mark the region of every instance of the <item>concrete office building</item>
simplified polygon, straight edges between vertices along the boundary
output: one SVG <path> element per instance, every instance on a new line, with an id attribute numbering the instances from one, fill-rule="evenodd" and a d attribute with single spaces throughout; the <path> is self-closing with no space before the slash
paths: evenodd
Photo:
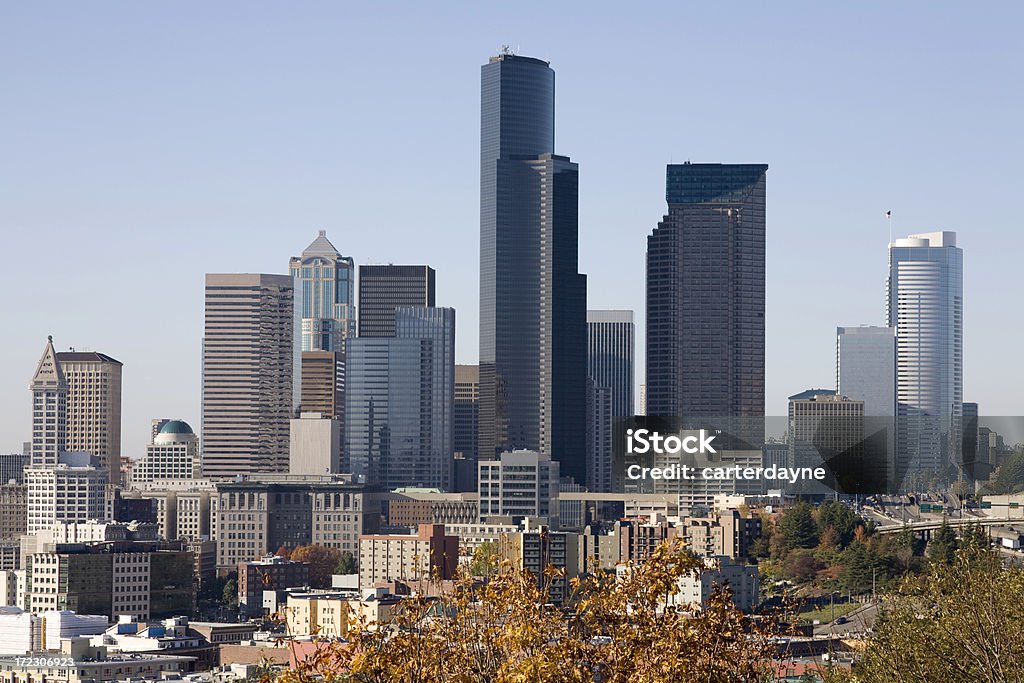
<path id="1" fill-rule="evenodd" d="M 66 450 L 73 452 L 86 452 L 99 458 L 101 468 L 108 472 L 108 484 L 117 485 L 120 481 L 122 385 L 122 363 L 101 352 L 58 352 L 57 357 L 68 383 Z"/>
<path id="2" fill-rule="evenodd" d="M 790 443 L 790 467 L 815 467 L 823 465 L 818 452 L 825 456 L 844 450 L 859 442 L 863 437 L 864 402 L 840 395 L 831 390 L 810 389 L 788 397 L 788 431 Z M 801 451 L 802 446 L 809 448 L 805 453 Z"/>
<path id="3" fill-rule="evenodd" d="M 328 239 L 325 231 L 321 230 L 317 238 L 297 257 L 292 257 L 289 262 L 289 272 L 296 281 L 296 305 L 300 312 L 301 322 L 301 352 L 322 351 L 343 353 L 345 340 L 355 334 L 355 319 L 353 302 L 355 277 L 354 263 L 351 257 L 343 257 Z"/>
<path id="4" fill-rule="evenodd" d="M 752 612 L 757 606 L 759 599 L 760 576 L 757 566 L 734 561 L 727 557 L 704 558 L 705 569 L 697 575 L 689 574 L 678 579 L 679 591 L 669 597 L 667 604 L 684 609 L 707 607 L 711 597 L 717 587 L 726 585 L 730 588 L 732 600 L 737 608 L 745 612 Z"/>
<path id="5" fill-rule="evenodd" d="M 153 441 L 147 447 L 145 456 L 134 463 L 130 475 L 133 486 L 157 481 L 199 479 L 200 472 L 199 442 L 191 427 L 185 422 L 180 420 L 168 420 L 163 423 Z"/>
<path id="6" fill-rule="evenodd" d="M 642 492 L 664 495 L 671 495 L 677 498 L 679 514 L 699 515 L 713 509 L 715 497 L 723 494 L 736 495 L 757 495 L 761 493 L 762 481 L 754 479 L 739 479 L 731 478 L 719 479 L 698 477 L 686 480 L 673 480 L 663 479 L 644 482 Z M 762 450 L 758 449 L 719 449 L 714 462 L 699 458 L 696 462 L 698 467 L 731 468 L 755 468 L 762 465 Z M 655 455 L 652 467 L 664 468 L 680 464 L 676 455 Z"/>
<path id="7" fill-rule="evenodd" d="M 312 543 L 335 548 L 358 557 L 360 534 L 377 531 L 380 520 L 380 501 L 378 495 L 365 487 L 335 475 L 315 477 L 262 477 L 273 481 L 218 482 L 214 536 L 217 541 L 217 572 L 222 575 L 236 568 L 239 562 L 255 561 L 272 554 L 282 547 L 292 548 Z"/>
<path id="8" fill-rule="evenodd" d="M 96 614 L 115 619 L 120 615 L 131 615 L 140 619 L 159 618 L 191 613 L 194 605 L 193 565 L 191 554 L 177 546 L 155 543 L 129 541 L 81 545 L 58 545 L 56 551 L 35 553 L 28 558 L 26 599 L 28 611 L 69 610 L 82 614 Z"/>
<path id="9" fill-rule="evenodd" d="M 207 274 L 205 328 L 203 343 L 203 372 L 202 435 L 203 477 L 222 478 L 251 473 L 282 473 L 288 470 L 289 420 L 297 400 L 296 363 L 297 320 L 295 316 L 293 280 L 290 276 L 255 274 Z"/>
<path id="10" fill-rule="evenodd" d="M 668 212 L 647 240 L 646 414 L 653 416 L 716 417 L 763 417 L 765 401 L 765 192 L 767 164 L 696 164 L 686 163 L 667 166 L 666 196 Z M 762 435 L 747 434 L 747 442 L 759 445 L 764 441 Z"/>
<path id="11" fill-rule="evenodd" d="M 537 580 L 538 584 L 548 583 L 550 600 L 554 605 L 562 604 L 567 594 L 568 582 L 585 571 L 584 561 L 587 555 L 581 535 L 576 533 L 552 531 L 542 525 L 538 527 L 527 525 L 523 531 L 504 535 L 498 539 L 498 552 L 502 558 L 509 561 L 514 569 L 530 571 Z M 550 566 L 563 570 L 558 576 L 548 577 L 545 572 Z"/>
<path id="12" fill-rule="evenodd" d="M 837 393 L 852 399 L 864 402 L 864 416 L 895 416 L 895 390 L 896 348 L 895 327 L 860 326 L 856 327 L 837 327 Z"/>
<path id="13" fill-rule="evenodd" d="M 567 157 L 554 155 L 555 74 L 547 62 L 502 51 L 481 68 L 480 411 L 479 458 L 490 459 L 512 449 L 529 449 L 549 455 L 561 462 L 561 474 L 585 482 L 586 276 L 578 272 L 578 166 Z"/>
<path id="14" fill-rule="evenodd" d="M 428 487 L 450 490 L 453 464 L 452 438 L 453 432 L 455 310 L 448 308 L 395 306 L 393 324 L 397 337 L 360 337 L 349 342 L 346 397 L 345 468 L 369 482 L 390 489 L 409 486 Z"/>
<path id="15" fill-rule="evenodd" d="M 865 436 L 864 413 L 864 402 L 840 395 L 830 390 L 810 389 L 789 397 L 788 413 L 789 455 L 789 466 L 799 468 L 825 468 L 826 472 L 847 481 L 853 469 L 849 463 L 856 459 L 861 463 L 856 469 L 868 467 L 869 463 L 863 463 L 863 440 Z M 802 481 L 794 485 L 790 484 L 785 489 L 792 492 L 811 493 L 831 493 L 830 489 L 820 482 Z M 880 468 L 885 463 L 876 463 Z"/>
<path id="16" fill-rule="evenodd" d="M 495 460 L 480 460 L 478 467 L 480 522 L 486 522 L 490 517 L 509 516 L 516 524 L 528 517 L 546 518 L 552 528 L 558 528 L 560 463 L 535 451 L 518 450 L 503 453 Z"/>
<path id="17" fill-rule="evenodd" d="M 101 468 L 99 458 L 83 453 L 62 453 L 56 465 L 42 468 L 31 468 L 26 471 L 27 503 L 27 530 L 30 534 L 50 527 L 56 522 L 84 522 L 90 520 L 102 520 L 107 518 L 106 491 L 108 480 L 108 471 Z"/>
<path id="18" fill-rule="evenodd" d="M 896 349 L 897 458 L 901 461 L 900 468 L 921 473 L 938 473 L 948 466 L 960 467 L 960 423 L 963 399 L 963 252 L 956 244 L 956 232 L 943 231 L 911 235 L 889 244 L 889 272 L 887 298 L 888 325 L 895 328 Z"/>
<path id="19" fill-rule="evenodd" d="M 360 265 L 359 270 L 359 312 L 358 337 L 396 337 L 395 308 L 402 306 L 435 307 L 435 271 L 427 265 Z"/>
<path id="20" fill-rule="evenodd" d="M 635 353 L 635 328 L 632 310 L 587 310 L 588 343 L 588 376 L 597 386 L 611 389 L 612 413 L 613 417 L 628 417 L 634 414 L 633 394 Z"/>
<path id="21" fill-rule="evenodd" d="M 359 585 L 361 589 L 369 588 L 378 583 L 393 581 L 428 581 L 432 579 L 449 580 L 455 577 L 458 564 L 458 538 L 446 535 L 444 525 L 419 525 L 416 535 L 362 535 L 359 545 Z"/>
<path id="22" fill-rule="evenodd" d="M 153 481 L 135 495 L 153 502 L 155 506 L 155 520 L 160 536 L 168 540 L 183 540 L 216 539 L 215 525 L 217 500 L 216 485 L 208 480 Z"/>
<path id="23" fill-rule="evenodd" d="M 447 493 L 434 489 L 402 488 L 387 493 L 387 525 L 394 527 L 415 527 L 421 524 L 462 524 L 475 523 L 478 519 L 479 508 L 477 493 Z"/>
<path id="24" fill-rule="evenodd" d="M 341 426 L 338 420 L 316 413 L 303 412 L 299 418 L 290 420 L 290 450 L 289 473 L 293 475 L 310 475 L 335 474 L 340 472 L 341 440 Z"/>

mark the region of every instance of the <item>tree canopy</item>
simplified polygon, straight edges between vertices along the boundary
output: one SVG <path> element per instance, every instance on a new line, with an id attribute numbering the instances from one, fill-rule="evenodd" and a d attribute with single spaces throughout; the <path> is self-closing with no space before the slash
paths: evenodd
<path id="1" fill-rule="evenodd" d="M 345 642 L 325 642 L 280 676 L 281 683 L 371 681 L 375 683 L 627 683 L 658 683 L 681 681 L 756 683 L 765 680 L 771 668 L 772 641 L 759 624 L 736 609 L 726 588 L 719 588 L 703 607 L 666 607 L 666 598 L 678 593 L 680 578 L 705 570 L 702 562 L 686 553 L 679 541 L 663 543 L 643 565 L 630 566 L 622 579 L 602 573 L 570 581 L 571 597 L 561 608 L 548 604 L 548 583 L 561 575 L 558 569 L 548 568 L 541 582 L 528 571 L 518 570 L 503 560 L 488 580 L 481 582 L 466 574 L 438 599 L 412 598 L 405 600 L 393 623 L 384 629 L 362 622 Z"/>

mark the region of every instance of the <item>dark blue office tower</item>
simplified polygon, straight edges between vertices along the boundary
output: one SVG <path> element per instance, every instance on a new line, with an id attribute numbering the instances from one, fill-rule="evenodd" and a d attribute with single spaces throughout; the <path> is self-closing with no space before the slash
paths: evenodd
<path id="1" fill-rule="evenodd" d="M 480 413 L 479 452 L 485 458 L 518 447 L 544 452 L 560 462 L 562 474 L 585 482 L 586 328 L 586 276 L 578 273 L 578 166 L 566 157 L 554 155 L 554 73 L 547 62 L 504 52 L 482 67 L 481 103 Z"/>

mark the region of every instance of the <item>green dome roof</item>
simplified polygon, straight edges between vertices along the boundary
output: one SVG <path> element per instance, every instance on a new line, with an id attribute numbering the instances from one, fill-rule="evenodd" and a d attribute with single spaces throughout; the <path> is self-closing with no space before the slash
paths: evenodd
<path id="1" fill-rule="evenodd" d="M 162 426 L 159 432 L 161 434 L 194 434 L 192 429 L 186 422 L 179 420 L 171 420 Z"/>

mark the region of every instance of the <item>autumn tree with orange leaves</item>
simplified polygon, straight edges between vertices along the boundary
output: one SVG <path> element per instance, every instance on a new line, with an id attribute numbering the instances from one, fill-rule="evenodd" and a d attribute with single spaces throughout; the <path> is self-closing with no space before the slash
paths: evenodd
<path id="1" fill-rule="evenodd" d="M 311 655 L 300 658 L 297 666 L 277 675 L 276 683 L 594 683 L 666 683 L 682 681 L 759 683 L 769 679 L 772 649 L 769 635 L 733 605 L 727 588 L 720 588 L 702 609 L 665 607 L 668 598 L 677 592 L 679 579 L 705 570 L 701 561 L 686 553 L 679 541 L 661 545 L 647 562 L 630 567 L 621 579 L 600 571 L 570 582 L 572 595 L 562 607 L 546 604 L 547 583 L 561 575 L 553 568 L 539 578 L 496 559 L 496 570 L 485 583 L 466 575 L 439 599 L 409 598 L 394 620 L 386 625 L 358 622 L 346 643 L 322 641 Z"/>

